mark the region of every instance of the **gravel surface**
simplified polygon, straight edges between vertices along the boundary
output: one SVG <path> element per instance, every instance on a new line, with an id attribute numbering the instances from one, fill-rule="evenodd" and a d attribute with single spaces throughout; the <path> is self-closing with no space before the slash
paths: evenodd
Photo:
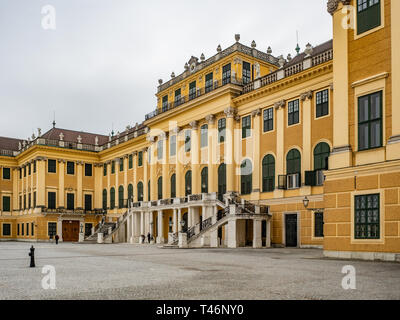
<path id="1" fill-rule="evenodd" d="M 32 243 L 4 242 L 0 244 L 0 299 L 186 299 L 233 299 L 237 300 L 266 299 L 318 299 L 400 299 L 400 263 L 333 260 L 323 258 L 321 249 L 269 249 L 255 250 L 247 248 L 233 250 L 227 249 L 162 249 L 156 246 L 120 244 L 107 245 L 62 243 L 58 245 L 46 243 L 35 243 L 36 268 L 29 268 L 29 249 Z M 356 268 L 356 290 L 343 290 L 342 285 L 342 268 L 348 264 Z M 46 290 L 42 289 L 42 268 L 46 265 L 54 266 L 56 271 L 56 290 Z"/>

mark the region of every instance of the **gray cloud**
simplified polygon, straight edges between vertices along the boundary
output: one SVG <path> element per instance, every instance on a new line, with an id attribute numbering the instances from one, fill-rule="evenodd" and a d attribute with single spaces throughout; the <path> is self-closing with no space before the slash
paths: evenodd
<path id="1" fill-rule="evenodd" d="M 145 114 L 151 112 L 156 106 L 155 94 L 158 78 L 168 80 L 172 70 L 178 75 L 191 55 L 200 56 L 202 52 L 208 57 L 214 54 L 218 44 L 225 48 L 233 43 L 235 33 L 241 33 L 241 42 L 248 45 L 255 39 L 258 49 L 265 51 L 271 45 L 274 55 L 293 53 L 296 43 L 296 29 L 300 34 L 300 46 L 304 49 L 306 43 L 319 44 L 331 38 L 331 17 L 326 11 L 326 2 L 319 0 L 298 1 L 294 0 L 251 0 L 245 1 L 229 0 L 195 2 L 186 0 L 163 1 L 159 0 L 138 1 L 126 0 L 0 0 L 0 38 L 2 42 L 0 50 L 0 135 L 25 138 L 40 126 L 44 132 L 50 128 L 54 110 L 56 114 L 57 127 L 108 134 L 113 123 L 115 130 L 123 130 L 126 125 L 143 121 Z M 47 32 L 41 28 L 41 7 L 48 4 L 54 5 L 57 15 L 57 30 Z"/>

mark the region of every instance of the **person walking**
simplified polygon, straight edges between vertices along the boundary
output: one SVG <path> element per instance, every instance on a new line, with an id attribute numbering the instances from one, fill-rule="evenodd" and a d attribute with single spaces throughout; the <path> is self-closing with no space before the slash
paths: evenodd
<path id="1" fill-rule="evenodd" d="M 147 236 L 148 240 L 149 245 L 151 241 L 151 238 L 150 231 Z"/>
<path id="2" fill-rule="evenodd" d="M 56 245 L 58 245 L 59 237 L 60 236 L 56 235 L 55 236 Z"/>

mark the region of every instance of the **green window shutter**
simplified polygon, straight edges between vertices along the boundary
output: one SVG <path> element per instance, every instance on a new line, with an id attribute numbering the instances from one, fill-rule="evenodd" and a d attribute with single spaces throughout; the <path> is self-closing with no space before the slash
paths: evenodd
<path id="1" fill-rule="evenodd" d="M 361 34 L 368 31 L 381 25 L 381 5 L 380 0 L 357 0 L 358 4 L 357 9 L 357 34 Z"/>
<path id="2" fill-rule="evenodd" d="M 174 173 L 171 177 L 171 198 L 176 198 L 176 176 Z"/>
<path id="3" fill-rule="evenodd" d="M 129 161 L 128 159 L 129 165 L 129 169 L 132 169 L 133 167 L 133 156 L 131 153 L 129 156 Z"/>
<path id="4" fill-rule="evenodd" d="M 115 189 L 113 188 L 111 188 L 110 193 L 110 209 L 115 209 Z"/>
<path id="5" fill-rule="evenodd" d="M 11 179 L 10 168 L 3 168 L 3 179 L 5 180 L 9 180 Z"/>
<path id="6" fill-rule="evenodd" d="M 85 194 L 85 210 L 87 211 L 91 211 L 92 209 L 92 196 L 88 194 Z"/>
<path id="7" fill-rule="evenodd" d="M 305 171 L 305 185 L 308 186 L 316 186 L 316 172 L 314 171 Z"/>
<path id="8" fill-rule="evenodd" d="M 102 198 L 103 202 L 103 210 L 107 210 L 107 190 L 104 189 L 103 192 L 103 200 Z"/>
<path id="9" fill-rule="evenodd" d="M 143 166 L 143 153 L 141 150 L 138 154 L 138 165 L 139 167 Z"/>
<path id="10" fill-rule="evenodd" d="M 67 196 L 67 210 L 74 210 L 75 208 L 74 198 L 74 194 L 68 193 Z"/>
<path id="11" fill-rule="evenodd" d="M 130 184 L 128 186 L 128 199 L 132 201 L 133 199 L 133 186 L 134 185 Z"/>

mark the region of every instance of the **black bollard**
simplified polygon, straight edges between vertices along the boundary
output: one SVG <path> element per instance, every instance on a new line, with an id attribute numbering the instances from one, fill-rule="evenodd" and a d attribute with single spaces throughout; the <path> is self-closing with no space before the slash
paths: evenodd
<path id="1" fill-rule="evenodd" d="M 33 244 L 31 248 L 30 247 L 30 251 L 29 255 L 31 258 L 30 263 L 30 267 L 33 268 L 35 267 L 34 253 L 35 249 L 33 246 Z"/>

